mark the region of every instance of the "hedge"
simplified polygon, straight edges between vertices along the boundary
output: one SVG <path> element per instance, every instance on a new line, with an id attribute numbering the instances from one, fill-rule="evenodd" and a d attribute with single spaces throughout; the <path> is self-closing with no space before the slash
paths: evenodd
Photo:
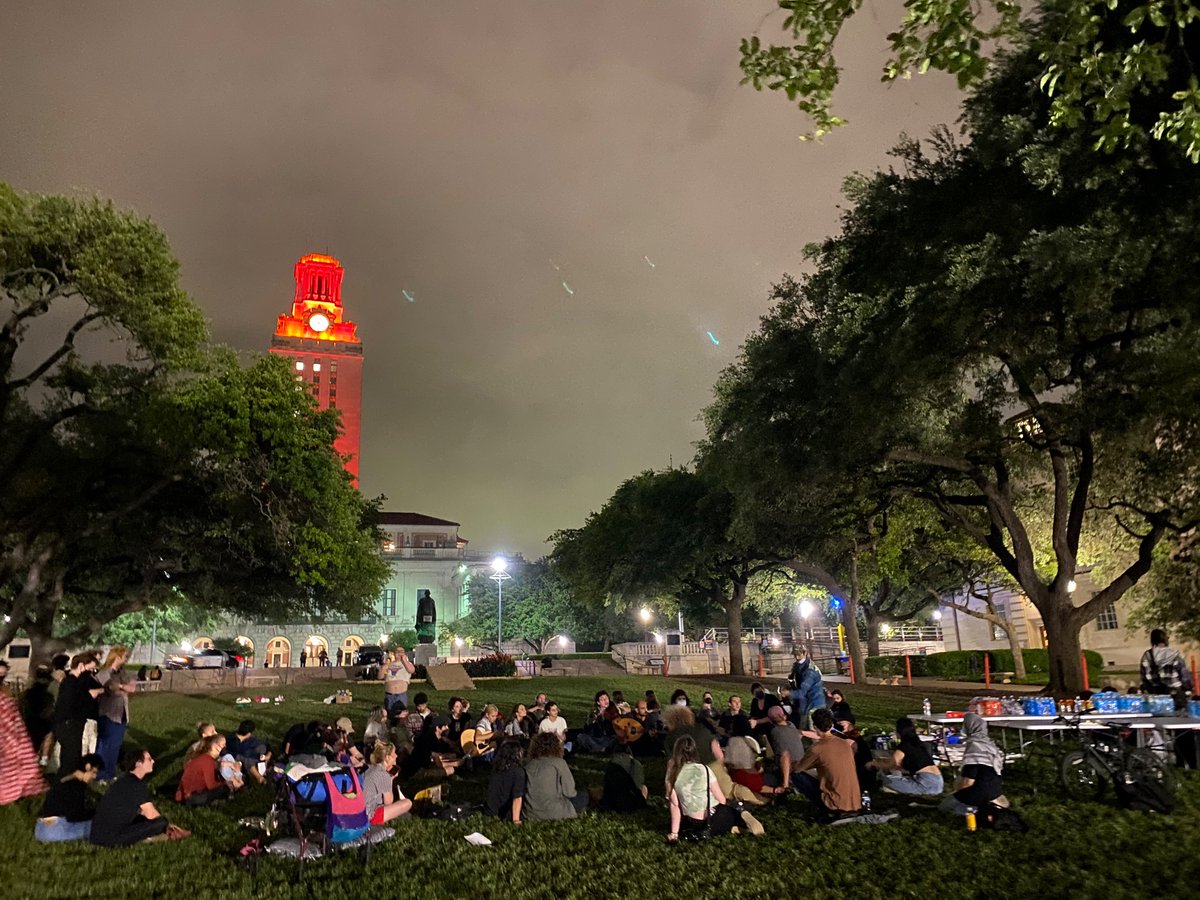
<path id="1" fill-rule="evenodd" d="M 980 678 L 984 672 L 984 658 L 989 655 L 991 673 L 1014 671 L 1012 651 L 1006 650 L 978 650 L 950 651 L 925 655 L 913 655 L 909 657 L 912 675 L 938 677 L 949 680 Z M 868 676 L 885 677 L 905 674 L 905 656 L 876 656 L 867 658 L 866 667 Z M 1044 649 L 1027 649 L 1022 652 L 1027 672 L 1047 672 L 1049 667 L 1048 651 Z M 1103 661 L 1102 654 L 1087 649 L 1084 653 L 1087 663 L 1089 682 L 1098 684 L 1102 673 Z"/>
<path id="2" fill-rule="evenodd" d="M 472 677 L 495 677 L 512 676 L 516 674 L 516 664 L 512 656 L 505 654 L 498 654 L 469 660 L 463 664 L 468 675 Z"/>

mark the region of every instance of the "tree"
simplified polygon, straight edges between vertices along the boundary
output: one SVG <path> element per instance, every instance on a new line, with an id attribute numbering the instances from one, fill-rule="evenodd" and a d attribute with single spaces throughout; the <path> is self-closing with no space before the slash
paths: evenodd
<path id="1" fill-rule="evenodd" d="M 995 60 L 1003 60 L 1006 53 L 1028 53 L 1039 63 L 1030 76 L 1050 102 L 1049 121 L 1053 127 L 1086 128 L 1099 149 L 1113 151 L 1144 143 L 1147 137 L 1177 145 L 1195 162 L 1200 160 L 1200 86 L 1193 61 L 1200 47 L 1200 11 L 1186 0 L 982 0 L 928 0 L 906 3 L 906 16 L 888 38 L 892 55 L 882 71 L 885 83 L 932 69 L 954 75 L 962 89 L 982 84 Z M 757 35 L 741 40 L 742 83 L 783 92 L 813 119 L 815 137 L 846 123 L 832 112 L 832 96 L 841 75 L 833 51 L 844 24 L 861 9 L 863 0 L 777 0 L 784 13 L 782 28 L 795 44 L 764 46 Z"/>
<path id="2" fill-rule="evenodd" d="M 1200 324 L 1200 268 L 1195 225 L 1200 212 L 1200 176 L 1181 151 L 1159 145 L 1108 156 L 1094 154 L 1084 129 L 1051 129 L 1048 105 L 1028 88 L 1038 61 L 1028 54 L 1005 63 L 967 105 L 970 146 L 958 148 L 945 132 L 935 137 L 933 157 L 911 141 L 896 150 L 906 168 L 851 180 L 842 234 L 809 251 L 817 272 L 800 283 L 786 281 L 777 288 L 777 305 L 743 355 L 760 420 L 770 423 L 780 455 L 838 456 L 837 466 L 929 505 L 948 526 L 971 538 L 1026 595 L 1042 615 L 1049 642 L 1052 691 L 1072 694 L 1083 688 L 1078 631 L 1145 576 L 1163 537 L 1196 528 L 1200 377 L 1193 362 Z M 1093 597 L 1075 606 L 1067 585 L 1087 559 L 1088 543 L 1107 544 L 1118 563 Z M 798 356 L 811 365 L 796 370 L 787 363 Z"/>
<path id="3" fill-rule="evenodd" d="M 598 610 L 610 604 L 625 610 L 641 604 L 647 596 L 666 594 L 683 603 L 724 612 L 730 643 L 730 673 L 745 674 L 739 643 L 748 584 L 755 575 L 779 563 L 731 537 L 733 496 L 714 480 L 696 472 L 674 469 L 663 472 L 646 471 L 624 482 L 600 511 L 590 515 L 582 528 L 558 532 L 550 537 L 555 546 L 550 559 L 579 598 Z"/>
<path id="4" fill-rule="evenodd" d="M 208 610 L 250 614 L 351 609 L 371 602 L 386 575 L 373 522 L 376 507 L 356 492 L 331 446 L 338 429 L 337 412 L 319 412 L 281 360 L 264 358 L 243 369 L 232 352 L 207 346 L 202 318 L 176 285 L 177 266 L 161 233 L 149 223 L 98 202 L 26 197 L 0 189 L 0 283 L 3 287 L 0 338 L 0 415 L 7 440 L 0 447 L 0 599 L 7 618 L 0 628 L 0 648 L 20 629 L 28 633 L 37 659 L 85 641 L 118 616 L 174 601 L 179 590 Z M 117 337 L 125 359 L 115 363 L 94 338 L 111 334 Z M 51 330 L 65 319 L 64 335 Z"/>
<path id="5" fill-rule="evenodd" d="M 503 619 L 505 640 L 521 639 L 531 652 L 541 654 L 553 650 L 560 635 L 569 637 L 577 644 L 605 643 L 633 636 L 633 625 L 627 618 L 614 621 L 614 617 L 596 615 L 596 611 L 578 600 L 565 580 L 554 570 L 547 558 L 514 567 L 504 589 Z M 498 587 L 491 578 L 471 578 L 469 586 L 470 612 L 450 626 L 456 636 L 469 640 L 476 645 L 494 648 L 498 634 Z"/>

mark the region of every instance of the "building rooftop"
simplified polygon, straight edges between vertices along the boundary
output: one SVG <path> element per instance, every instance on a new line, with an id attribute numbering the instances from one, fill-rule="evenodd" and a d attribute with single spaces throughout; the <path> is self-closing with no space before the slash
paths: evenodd
<path id="1" fill-rule="evenodd" d="M 380 512 L 378 524 L 385 525 L 448 526 L 459 528 L 460 523 L 413 512 Z"/>

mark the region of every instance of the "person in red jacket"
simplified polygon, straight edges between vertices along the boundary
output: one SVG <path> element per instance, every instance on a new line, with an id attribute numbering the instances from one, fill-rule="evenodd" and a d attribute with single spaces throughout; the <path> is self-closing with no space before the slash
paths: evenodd
<path id="1" fill-rule="evenodd" d="M 219 777 L 217 759 L 225 740 L 219 735 L 213 735 L 202 739 L 197 750 L 185 763 L 176 796 L 176 801 L 191 806 L 204 806 L 218 800 L 225 800 L 230 795 L 230 787 Z"/>

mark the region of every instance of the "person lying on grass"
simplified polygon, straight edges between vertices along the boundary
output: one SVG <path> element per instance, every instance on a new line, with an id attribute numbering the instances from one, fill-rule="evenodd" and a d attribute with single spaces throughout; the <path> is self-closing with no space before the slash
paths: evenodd
<path id="1" fill-rule="evenodd" d="M 382 825 L 399 817 L 408 815 L 411 811 L 413 803 L 396 790 L 394 782 L 394 772 L 397 766 L 397 753 L 395 745 L 387 741 L 377 741 L 372 751 L 371 764 L 362 777 L 362 786 L 368 819 L 372 825 Z"/>
<path id="2" fill-rule="evenodd" d="M 899 745 L 890 758 L 874 760 L 866 765 L 884 773 L 882 791 L 890 793 L 925 796 L 940 796 L 944 789 L 944 780 L 929 751 L 921 740 L 911 719 L 903 717 L 895 722 Z"/>
<path id="3" fill-rule="evenodd" d="M 551 732 L 541 731 L 532 739 L 529 750 L 529 759 L 525 766 L 527 782 L 523 806 L 524 817 L 530 820 L 554 820 L 572 818 L 588 807 L 589 795 L 584 791 L 577 791 L 573 775 L 563 758 L 564 748 L 557 735 Z"/>
<path id="4" fill-rule="evenodd" d="M 799 762 L 791 764 L 791 784 L 811 801 L 818 810 L 818 821 L 827 822 L 860 812 L 861 797 L 853 747 L 850 742 L 833 733 L 833 716 L 829 710 L 823 707 L 813 711 L 811 715 L 812 724 L 818 738 Z M 815 769 L 818 774 L 815 778 L 807 772 Z"/>
<path id="5" fill-rule="evenodd" d="M 752 834 L 760 835 L 764 832 L 761 824 L 748 812 L 726 802 L 726 798 L 711 768 L 700 763 L 697 745 L 691 735 L 681 735 L 675 742 L 667 770 L 666 784 L 670 811 L 670 829 L 667 836 L 669 842 L 675 842 L 682 836 L 686 838 L 698 836 L 702 833 L 707 837 L 715 837 L 729 833 L 744 825 Z"/>
<path id="6" fill-rule="evenodd" d="M 178 839 L 190 835 L 186 830 L 170 824 L 153 805 L 145 780 L 153 772 L 154 760 L 148 750 L 127 745 L 123 750 L 123 775 L 119 777 L 98 802 L 89 838 L 92 844 L 107 847 L 131 846 L 142 841 L 158 839 Z"/>
<path id="7" fill-rule="evenodd" d="M 94 813 L 88 799 L 88 786 L 95 781 L 103 765 L 103 758 L 98 754 L 86 754 L 81 760 L 80 767 L 71 773 L 60 773 L 51 779 L 50 789 L 44 801 L 40 816 L 35 826 L 35 839 L 41 842 L 57 842 L 89 839 Z"/>
<path id="8" fill-rule="evenodd" d="M 505 739 L 498 749 L 493 760 L 484 808 L 485 814 L 520 825 L 523 802 L 526 791 L 527 779 L 524 767 L 525 755 L 523 740 L 510 737 Z"/>
<path id="9" fill-rule="evenodd" d="M 227 799 L 232 788 L 221 779 L 218 771 L 217 760 L 224 747 L 224 738 L 219 735 L 211 735 L 200 740 L 198 751 L 193 754 L 189 751 L 174 799 L 189 806 L 204 806 L 216 801 Z"/>

